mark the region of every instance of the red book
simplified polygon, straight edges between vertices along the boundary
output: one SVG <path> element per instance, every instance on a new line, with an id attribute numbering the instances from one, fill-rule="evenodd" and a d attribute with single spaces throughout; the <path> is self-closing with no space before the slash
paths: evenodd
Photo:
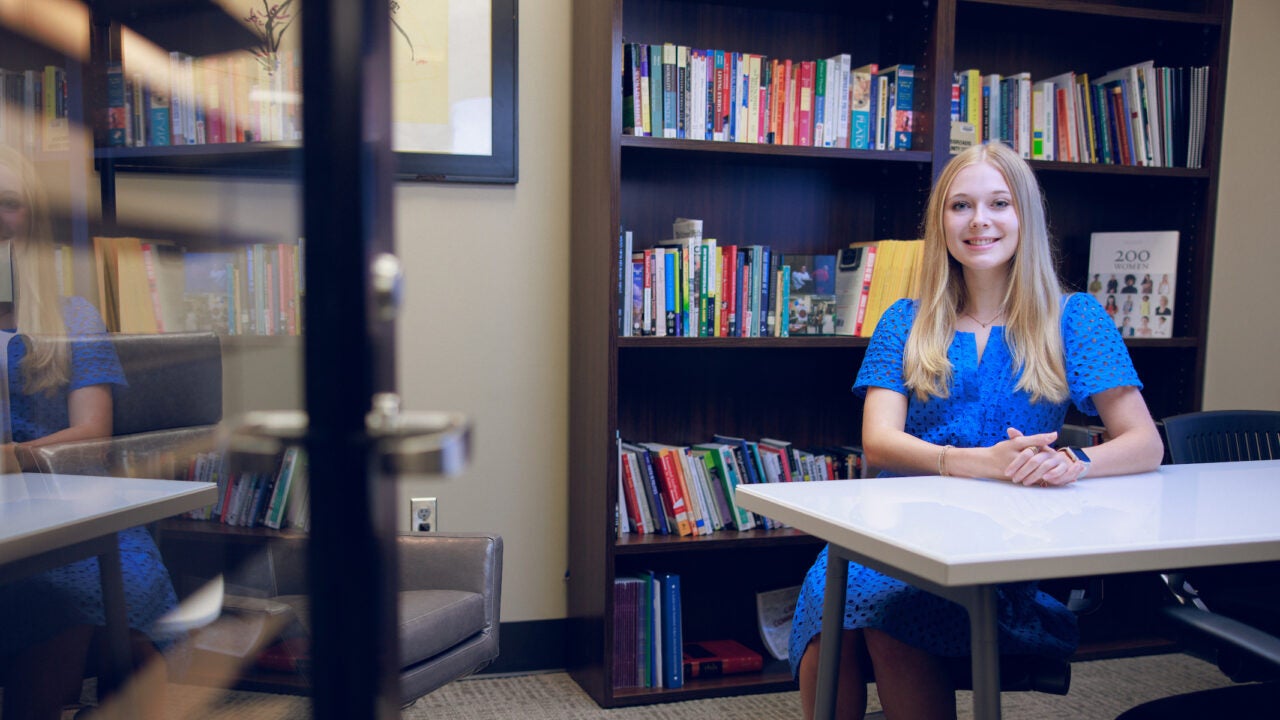
<path id="1" fill-rule="evenodd" d="M 798 72 L 799 94 L 799 105 L 796 118 L 796 145 L 807 147 L 812 145 L 814 89 L 815 73 L 816 67 L 814 61 L 802 61 Z"/>
<path id="2" fill-rule="evenodd" d="M 721 248 L 722 256 L 723 281 L 721 336 L 730 337 L 737 337 L 736 323 L 732 322 L 736 318 L 737 300 L 737 259 L 738 251 L 736 245 L 728 245 Z"/>
<path id="3" fill-rule="evenodd" d="M 633 477 L 630 466 L 625 456 L 621 456 L 619 462 L 623 475 L 623 491 L 625 493 L 624 504 L 635 533 L 642 534 L 653 531 L 645 525 L 639 505 L 641 501 L 637 494 L 637 479 Z"/>
<path id="4" fill-rule="evenodd" d="M 641 443 L 650 453 L 661 488 L 662 499 L 667 515 L 675 518 L 677 531 L 680 536 L 689 535 L 693 532 L 688 508 L 679 474 L 675 466 L 676 461 L 671 455 L 670 449 L 651 443 Z"/>
<path id="5" fill-rule="evenodd" d="M 710 640 L 706 641 L 684 643 L 683 649 L 684 677 L 712 677 L 724 675 L 760 671 L 763 667 L 763 656 L 734 640 Z"/>
<path id="6" fill-rule="evenodd" d="M 1056 114 L 1055 125 L 1057 138 L 1056 139 L 1058 151 L 1055 157 L 1060 161 L 1073 162 L 1077 160 L 1072 154 L 1070 145 L 1071 119 L 1066 98 L 1065 90 L 1058 87 L 1055 91 L 1055 110 Z"/>

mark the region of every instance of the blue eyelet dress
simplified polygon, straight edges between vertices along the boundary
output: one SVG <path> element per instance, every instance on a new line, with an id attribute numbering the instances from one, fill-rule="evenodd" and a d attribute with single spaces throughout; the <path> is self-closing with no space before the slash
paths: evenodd
<path id="1" fill-rule="evenodd" d="M 97 558 L 89 558 L 0 586 L 0 663 L 26 647 L 45 641 L 73 625 L 106 625 Z M 8 345 L 8 378 L 13 439 L 18 442 L 40 438 L 69 426 L 67 399 L 72 390 L 99 384 L 127 385 L 120 363 L 96 309 L 81 297 L 65 298 L 63 312 L 71 345 L 70 382 L 51 396 L 23 394 L 20 363 L 26 352 L 25 343 L 15 336 Z M 129 627 L 145 632 L 167 610 L 176 605 L 176 595 L 158 550 L 148 530 L 138 527 L 119 533 L 120 549 Z M 152 638 L 162 644 L 167 638 Z"/>
<path id="2" fill-rule="evenodd" d="M 921 402 L 904 385 L 902 362 L 905 345 L 918 306 L 915 300 L 900 300 L 889 308 L 878 323 L 855 382 L 854 392 L 862 396 L 868 387 L 884 387 L 909 397 L 905 431 L 931 443 L 961 448 L 988 447 L 1006 439 L 1008 426 L 1029 434 L 1057 431 L 1062 426 L 1068 403 L 1032 403 L 1029 394 L 1015 389 L 1017 377 L 1002 326 L 993 326 L 980 361 L 973 333 L 956 332 L 947 354 L 954 370 L 950 396 Z M 845 629 L 877 628 L 904 642 L 940 657 L 968 656 L 970 646 L 968 617 L 964 607 L 855 563 L 850 563 L 843 624 Z M 1064 298 L 1062 326 L 1070 400 L 1083 414 L 1098 415 L 1091 396 L 1106 390 L 1124 386 L 1142 387 L 1119 332 L 1100 305 L 1088 294 L 1073 294 Z M 1029 582 L 1000 585 L 997 589 L 998 640 L 1001 653 L 1067 657 L 1079 642 L 1075 617 L 1067 608 Z M 824 547 L 805 578 L 793 621 L 789 645 L 789 660 L 794 676 L 806 647 L 820 631 L 828 552 Z"/>

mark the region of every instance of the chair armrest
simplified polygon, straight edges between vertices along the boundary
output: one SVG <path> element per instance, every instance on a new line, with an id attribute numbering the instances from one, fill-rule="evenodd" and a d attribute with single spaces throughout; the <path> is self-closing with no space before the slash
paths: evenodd
<path id="1" fill-rule="evenodd" d="M 38 472 L 47 473 L 105 475 L 167 479 L 174 479 L 186 471 L 191 458 L 198 453 L 213 450 L 217 425 L 207 425 L 138 433 L 94 440 L 66 442 L 29 448 Z"/>
<path id="2" fill-rule="evenodd" d="M 489 533 L 434 533 L 400 533 L 398 537 L 400 590 L 446 589 L 482 593 L 490 592 L 501 579 L 503 543 L 500 535 Z"/>
<path id="3" fill-rule="evenodd" d="M 503 544 L 501 536 L 493 533 L 399 533 L 397 539 L 400 590 L 460 590 L 485 595 L 489 604 L 486 614 L 495 616 L 501 589 Z M 307 537 L 296 535 L 272 538 L 269 544 L 270 552 L 266 562 L 252 563 L 228 579 L 231 583 L 266 592 L 267 596 L 304 594 L 308 591 L 305 578 Z"/>
<path id="4" fill-rule="evenodd" d="M 1183 627 L 1228 646 L 1274 668 L 1280 669 L 1280 638 L 1249 625 L 1226 616 L 1202 610 L 1192 606 L 1182 605 L 1163 608 L 1165 614 Z"/>

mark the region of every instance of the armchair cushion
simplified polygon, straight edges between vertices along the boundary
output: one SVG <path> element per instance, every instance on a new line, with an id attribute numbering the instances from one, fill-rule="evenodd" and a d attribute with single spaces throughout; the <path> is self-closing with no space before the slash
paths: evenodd
<path id="1" fill-rule="evenodd" d="M 503 543 L 500 535 L 480 533 L 402 533 L 396 538 L 399 551 L 399 630 L 401 666 L 401 700 L 404 705 L 449 682 L 484 668 L 498 656 Z M 271 538 L 266 551 L 232 573 L 227 582 L 228 592 L 273 600 L 290 606 L 303 634 L 310 630 L 309 604 L 305 574 L 306 537 L 291 535 Z"/>

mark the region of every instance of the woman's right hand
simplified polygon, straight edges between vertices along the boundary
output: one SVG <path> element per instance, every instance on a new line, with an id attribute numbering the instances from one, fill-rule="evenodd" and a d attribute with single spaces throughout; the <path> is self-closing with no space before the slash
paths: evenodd
<path id="1" fill-rule="evenodd" d="M 1057 432 L 1044 433 L 1033 435 L 1024 435 L 1018 429 L 1010 427 L 1007 431 L 1009 439 L 990 447 L 995 456 L 995 466 L 1003 468 L 1003 478 L 1018 484 L 1031 485 L 1042 484 L 1058 484 L 1068 473 L 1070 463 L 1051 446 L 1057 438 Z"/>

